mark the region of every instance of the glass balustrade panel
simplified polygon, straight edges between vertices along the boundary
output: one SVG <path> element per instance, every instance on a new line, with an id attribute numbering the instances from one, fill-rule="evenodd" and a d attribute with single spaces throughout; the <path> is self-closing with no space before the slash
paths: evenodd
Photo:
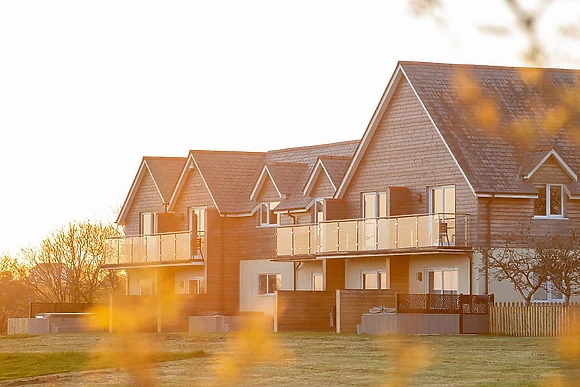
<path id="1" fill-rule="evenodd" d="M 433 246 L 437 244 L 437 220 L 432 216 L 429 215 L 425 216 L 417 216 L 417 228 L 418 236 L 417 234 L 418 243 L 417 247 L 422 247 Z"/>
<path id="2" fill-rule="evenodd" d="M 398 235 L 399 239 L 398 248 L 408 248 L 416 246 L 416 239 L 417 235 L 416 230 L 416 217 L 404 217 L 402 218 L 398 218 Z"/>
<path id="3" fill-rule="evenodd" d="M 339 246 L 338 250 L 344 252 L 353 251 L 357 251 L 358 248 L 357 243 L 357 226 L 358 222 L 354 220 L 352 221 L 343 221 L 339 222 L 339 228 L 338 232 L 339 240 Z"/>
<path id="4" fill-rule="evenodd" d="M 145 235 L 147 247 L 147 262 L 155 262 L 160 261 L 160 240 L 159 236 L 155 235 Z"/>
<path id="5" fill-rule="evenodd" d="M 359 250 L 376 250 L 376 227 L 377 223 L 376 219 L 364 219 L 359 222 Z"/>
<path id="6" fill-rule="evenodd" d="M 310 254 L 310 248 L 309 250 L 310 242 L 310 229 L 308 225 L 303 226 L 296 226 L 291 228 L 294 233 L 294 255 Z M 291 239 L 288 245 L 291 245 Z"/>
<path id="7" fill-rule="evenodd" d="M 161 261 L 172 261 L 176 259 L 176 251 L 175 242 L 176 234 L 165 234 L 159 236 L 161 249 L 160 248 L 161 256 Z"/>
<path id="8" fill-rule="evenodd" d="M 133 246 L 132 255 L 132 262 L 145 262 L 146 260 L 147 247 L 146 242 L 146 238 L 142 236 L 135 237 L 131 237 L 132 242 Z"/>
<path id="9" fill-rule="evenodd" d="M 191 259 L 192 256 L 190 248 L 191 246 L 190 242 L 191 240 L 190 235 L 192 235 L 188 232 L 184 233 L 175 234 L 175 253 L 176 259 L 181 260 L 186 260 Z M 164 254 L 165 256 L 165 251 Z"/>
<path id="10" fill-rule="evenodd" d="M 324 223 L 318 224 L 318 236 L 320 244 L 320 252 L 333 252 L 338 251 L 338 222 L 330 222 L 328 223 Z"/>
<path id="11" fill-rule="evenodd" d="M 397 233 L 396 224 L 396 219 L 378 219 L 378 231 L 377 235 L 378 241 L 378 249 L 392 249 L 396 248 L 396 231 Z"/>

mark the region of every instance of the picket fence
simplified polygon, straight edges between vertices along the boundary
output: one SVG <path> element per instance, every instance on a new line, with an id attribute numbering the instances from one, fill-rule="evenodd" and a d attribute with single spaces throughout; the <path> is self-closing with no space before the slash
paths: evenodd
<path id="1" fill-rule="evenodd" d="M 543 336 L 558 336 L 568 334 L 571 330 L 580 328 L 580 303 L 572 303 L 567 307 L 561 303 L 537 303 L 527 306 L 523 303 L 507 302 L 494 303 L 490 310 L 490 333 L 495 334 L 514 336 L 526 336 L 530 337 Z"/>

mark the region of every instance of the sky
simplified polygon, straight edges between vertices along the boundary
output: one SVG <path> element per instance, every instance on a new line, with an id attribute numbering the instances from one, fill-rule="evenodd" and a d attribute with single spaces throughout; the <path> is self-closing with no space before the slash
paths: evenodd
<path id="1" fill-rule="evenodd" d="M 5 0 L 0 2 L 0 203 L 3 208 L 0 225 L 0 254 L 15 256 L 21 248 L 38 247 L 44 238 L 72 221 L 113 221 L 127 194 L 143 156 L 187 156 L 189 149 L 262 151 L 356 139 L 360 139 L 398 60 L 403 60 L 517 66 L 526 65 L 521 56 L 527 41 L 515 26 L 515 19 L 501 0 L 470 1 L 444 0 L 437 18 L 412 15 L 407 1 L 240 0 L 184 1 L 43 1 Z M 540 37 L 548 53 L 548 66 L 580 69 L 580 40 L 559 36 L 557 27 L 580 20 L 580 1 L 557 0 L 545 9 L 539 24 Z M 481 28 L 492 23 L 514 33 L 497 37 Z M 525 5 L 534 8 L 538 1 L 526 0 Z"/>

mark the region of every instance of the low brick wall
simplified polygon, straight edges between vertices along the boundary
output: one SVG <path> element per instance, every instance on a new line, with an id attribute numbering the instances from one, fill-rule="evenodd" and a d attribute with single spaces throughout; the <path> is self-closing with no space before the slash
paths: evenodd
<path id="1" fill-rule="evenodd" d="M 371 308 L 378 306 L 383 306 L 389 308 L 395 308 L 395 293 L 391 290 L 376 290 L 345 289 L 336 291 L 337 324 L 336 331 L 342 333 L 357 333 L 357 325 L 361 324 L 363 314 L 368 313 Z"/>
<path id="2" fill-rule="evenodd" d="M 314 331 L 327 332 L 331 330 L 330 325 L 330 313 L 334 310 L 336 299 L 336 293 L 333 291 L 290 291 L 278 290 L 276 293 L 276 307 L 274 323 L 274 329 L 276 332 L 295 331 Z"/>

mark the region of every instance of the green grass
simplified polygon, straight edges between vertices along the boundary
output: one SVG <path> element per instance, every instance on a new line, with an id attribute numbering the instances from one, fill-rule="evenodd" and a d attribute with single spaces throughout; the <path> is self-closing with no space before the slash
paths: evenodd
<path id="1" fill-rule="evenodd" d="M 21 378 L 52 374 L 62 373 L 119 367 L 121 362 L 124 367 L 137 366 L 143 363 L 140 356 L 125 356 L 126 361 L 122 362 L 120 356 L 111 356 L 113 352 L 107 352 L 92 354 L 88 352 L 78 352 L 71 351 L 67 352 L 50 352 L 36 353 L 32 352 L 0 353 L 0 381 L 4 380 Z M 193 351 L 191 352 L 156 352 L 146 359 L 150 363 L 158 363 L 205 356 L 204 351 Z"/>
<path id="2" fill-rule="evenodd" d="M 263 335 L 254 332 L 243 335 L 228 334 L 139 334 L 123 337 L 106 334 L 64 334 L 24 337 L 7 340 L 0 338 L 0 380 L 88 370 L 102 370 L 94 380 L 82 379 L 72 373 L 69 379 L 58 379 L 58 385 L 132 385 L 132 377 L 146 367 L 155 367 L 157 384 L 167 386 L 198 385 L 282 386 L 334 386 L 338 385 L 361 386 L 403 385 L 432 386 L 550 386 L 562 381 L 571 381 L 570 386 L 580 379 L 580 357 L 563 359 L 560 353 L 560 344 L 578 341 L 578 337 L 564 338 L 520 338 L 501 336 L 378 336 L 324 333 L 286 333 Z"/>

